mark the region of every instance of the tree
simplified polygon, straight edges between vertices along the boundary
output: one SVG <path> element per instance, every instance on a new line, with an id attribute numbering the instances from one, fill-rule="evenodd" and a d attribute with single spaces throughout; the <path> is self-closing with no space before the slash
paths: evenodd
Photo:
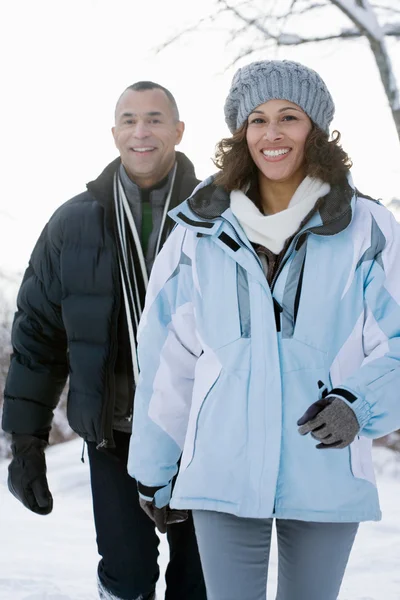
<path id="1" fill-rule="evenodd" d="M 3 392 L 10 363 L 10 356 L 12 351 L 11 342 L 11 328 L 16 291 L 20 281 L 20 277 L 12 274 L 5 274 L 0 269 L 0 393 L 0 424 L 1 422 L 3 400 Z M 62 394 L 60 402 L 55 410 L 53 423 L 50 438 L 50 443 L 54 444 L 69 440 L 76 436 L 69 427 L 66 419 L 67 387 Z M 0 426 L 0 458 L 10 455 L 10 436 L 4 433 Z M 4 290 L 9 290 L 7 295 Z"/>
<path id="2" fill-rule="evenodd" d="M 3 397 L 2 391 L 3 392 L 5 380 L 9 365 L 9 359 L 11 352 L 10 336 L 9 334 L 11 318 L 10 312 L 5 307 L 4 299 L 1 293 L 0 300 L 1 300 L 0 321 L 0 387 L 1 391 L 0 398 L 0 419 L 1 417 L 1 413 Z M 9 441 L 6 436 L 0 429 L 0 459 L 9 452 Z"/>
<path id="3" fill-rule="evenodd" d="M 389 104 L 400 142 L 400 95 L 388 47 L 388 40 L 400 40 L 400 9 L 398 0 L 378 0 L 379 4 L 373 4 L 367 0 L 280 0 L 215 0 L 215 12 L 197 24 L 181 32 L 162 45 L 161 50 L 186 33 L 192 32 L 223 19 L 230 18 L 230 43 L 242 43 L 241 49 L 237 51 L 233 63 L 256 52 L 272 46 L 296 46 L 313 43 L 321 43 L 334 40 L 347 41 L 363 38 L 367 41 L 372 52 Z M 318 28 L 319 33 L 315 36 L 315 26 L 311 28 L 309 18 L 311 14 L 319 19 Z M 336 24 L 339 19 L 330 19 L 333 10 L 341 13 L 338 26 L 332 31 L 332 21 Z M 243 48 L 243 39 L 247 43 Z"/>

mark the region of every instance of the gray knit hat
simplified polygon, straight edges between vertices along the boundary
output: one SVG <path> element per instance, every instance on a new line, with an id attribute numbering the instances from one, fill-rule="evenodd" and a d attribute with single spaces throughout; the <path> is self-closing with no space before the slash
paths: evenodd
<path id="1" fill-rule="evenodd" d="M 252 63 L 241 68 L 234 75 L 230 91 L 225 103 L 225 119 L 231 133 L 235 132 L 245 121 L 254 108 L 272 99 L 283 99 L 294 103 L 301 107 L 315 124 L 327 133 L 334 114 L 335 107 L 331 96 L 322 78 L 313 70 L 299 63 L 287 60 L 279 61 L 269 60 Z"/>

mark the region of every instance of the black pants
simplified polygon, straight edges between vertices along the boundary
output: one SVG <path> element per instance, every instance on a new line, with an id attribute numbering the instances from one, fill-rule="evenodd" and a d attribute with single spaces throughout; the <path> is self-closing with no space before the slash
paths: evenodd
<path id="1" fill-rule="evenodd" d="M 144 599 L 154 592 L 159 575 L 159 570 L 157 562 L 159 541 L 153 523 L 139 506 L 136 481 L 129 476 L 126 469 L 130 435 L 125 433 L 114 431 L 116 448 L 107 451 L 97 450 L 95 443 L 88 443 L 95 525 L 97 534 L 98 551 L 102 558 L 99 564 L 98 573 L 102 585 L 113 594 L 122 600 L 135 600 L 142 595 Z M 165 600 L 206 600 L 206 594 L 192 518 L 191 514 L 189 519 L 183 523 L 169 526 L 167 535 L 170 551 L 170 559 L 166 574 L 166 591 Z"/>

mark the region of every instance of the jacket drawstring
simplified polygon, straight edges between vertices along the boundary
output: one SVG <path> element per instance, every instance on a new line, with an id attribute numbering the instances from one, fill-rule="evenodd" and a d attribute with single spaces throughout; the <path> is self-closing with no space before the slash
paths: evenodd
<path id="1" fill-rule="evenodd" d="M 85 442 L 86 444 L 85 440 L 83 440 L 83 444 L 81 458 L 81 462 L 84 463 L 85 463 L 84 455 L 85 453 Z"/>

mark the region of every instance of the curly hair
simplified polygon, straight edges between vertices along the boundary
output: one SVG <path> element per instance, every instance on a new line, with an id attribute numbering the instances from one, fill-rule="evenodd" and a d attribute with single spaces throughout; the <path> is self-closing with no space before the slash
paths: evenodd
<path id="1" fill-rule="evenodd" d="M 333 131 L 331 141 L 328 135 L 313 123 L 312 128 L 306 140 L 305 147 L 305 162 L 307 175 L 318 178 L 327 183 L 334 185 L 343 181 L 352 164 L 349 157 L 339 144 L 341 136 L 338 131 Z M 244 188 L 248 184 L 254 182 L 258 170 L 250 154 L 246 139 L 247 123 L 245 123 L 229 138 L 224 138 L 217 144 L 214 163 L 220 170 L 216 177 L 215 183 L 222 186 L 228 191 Z"/>

